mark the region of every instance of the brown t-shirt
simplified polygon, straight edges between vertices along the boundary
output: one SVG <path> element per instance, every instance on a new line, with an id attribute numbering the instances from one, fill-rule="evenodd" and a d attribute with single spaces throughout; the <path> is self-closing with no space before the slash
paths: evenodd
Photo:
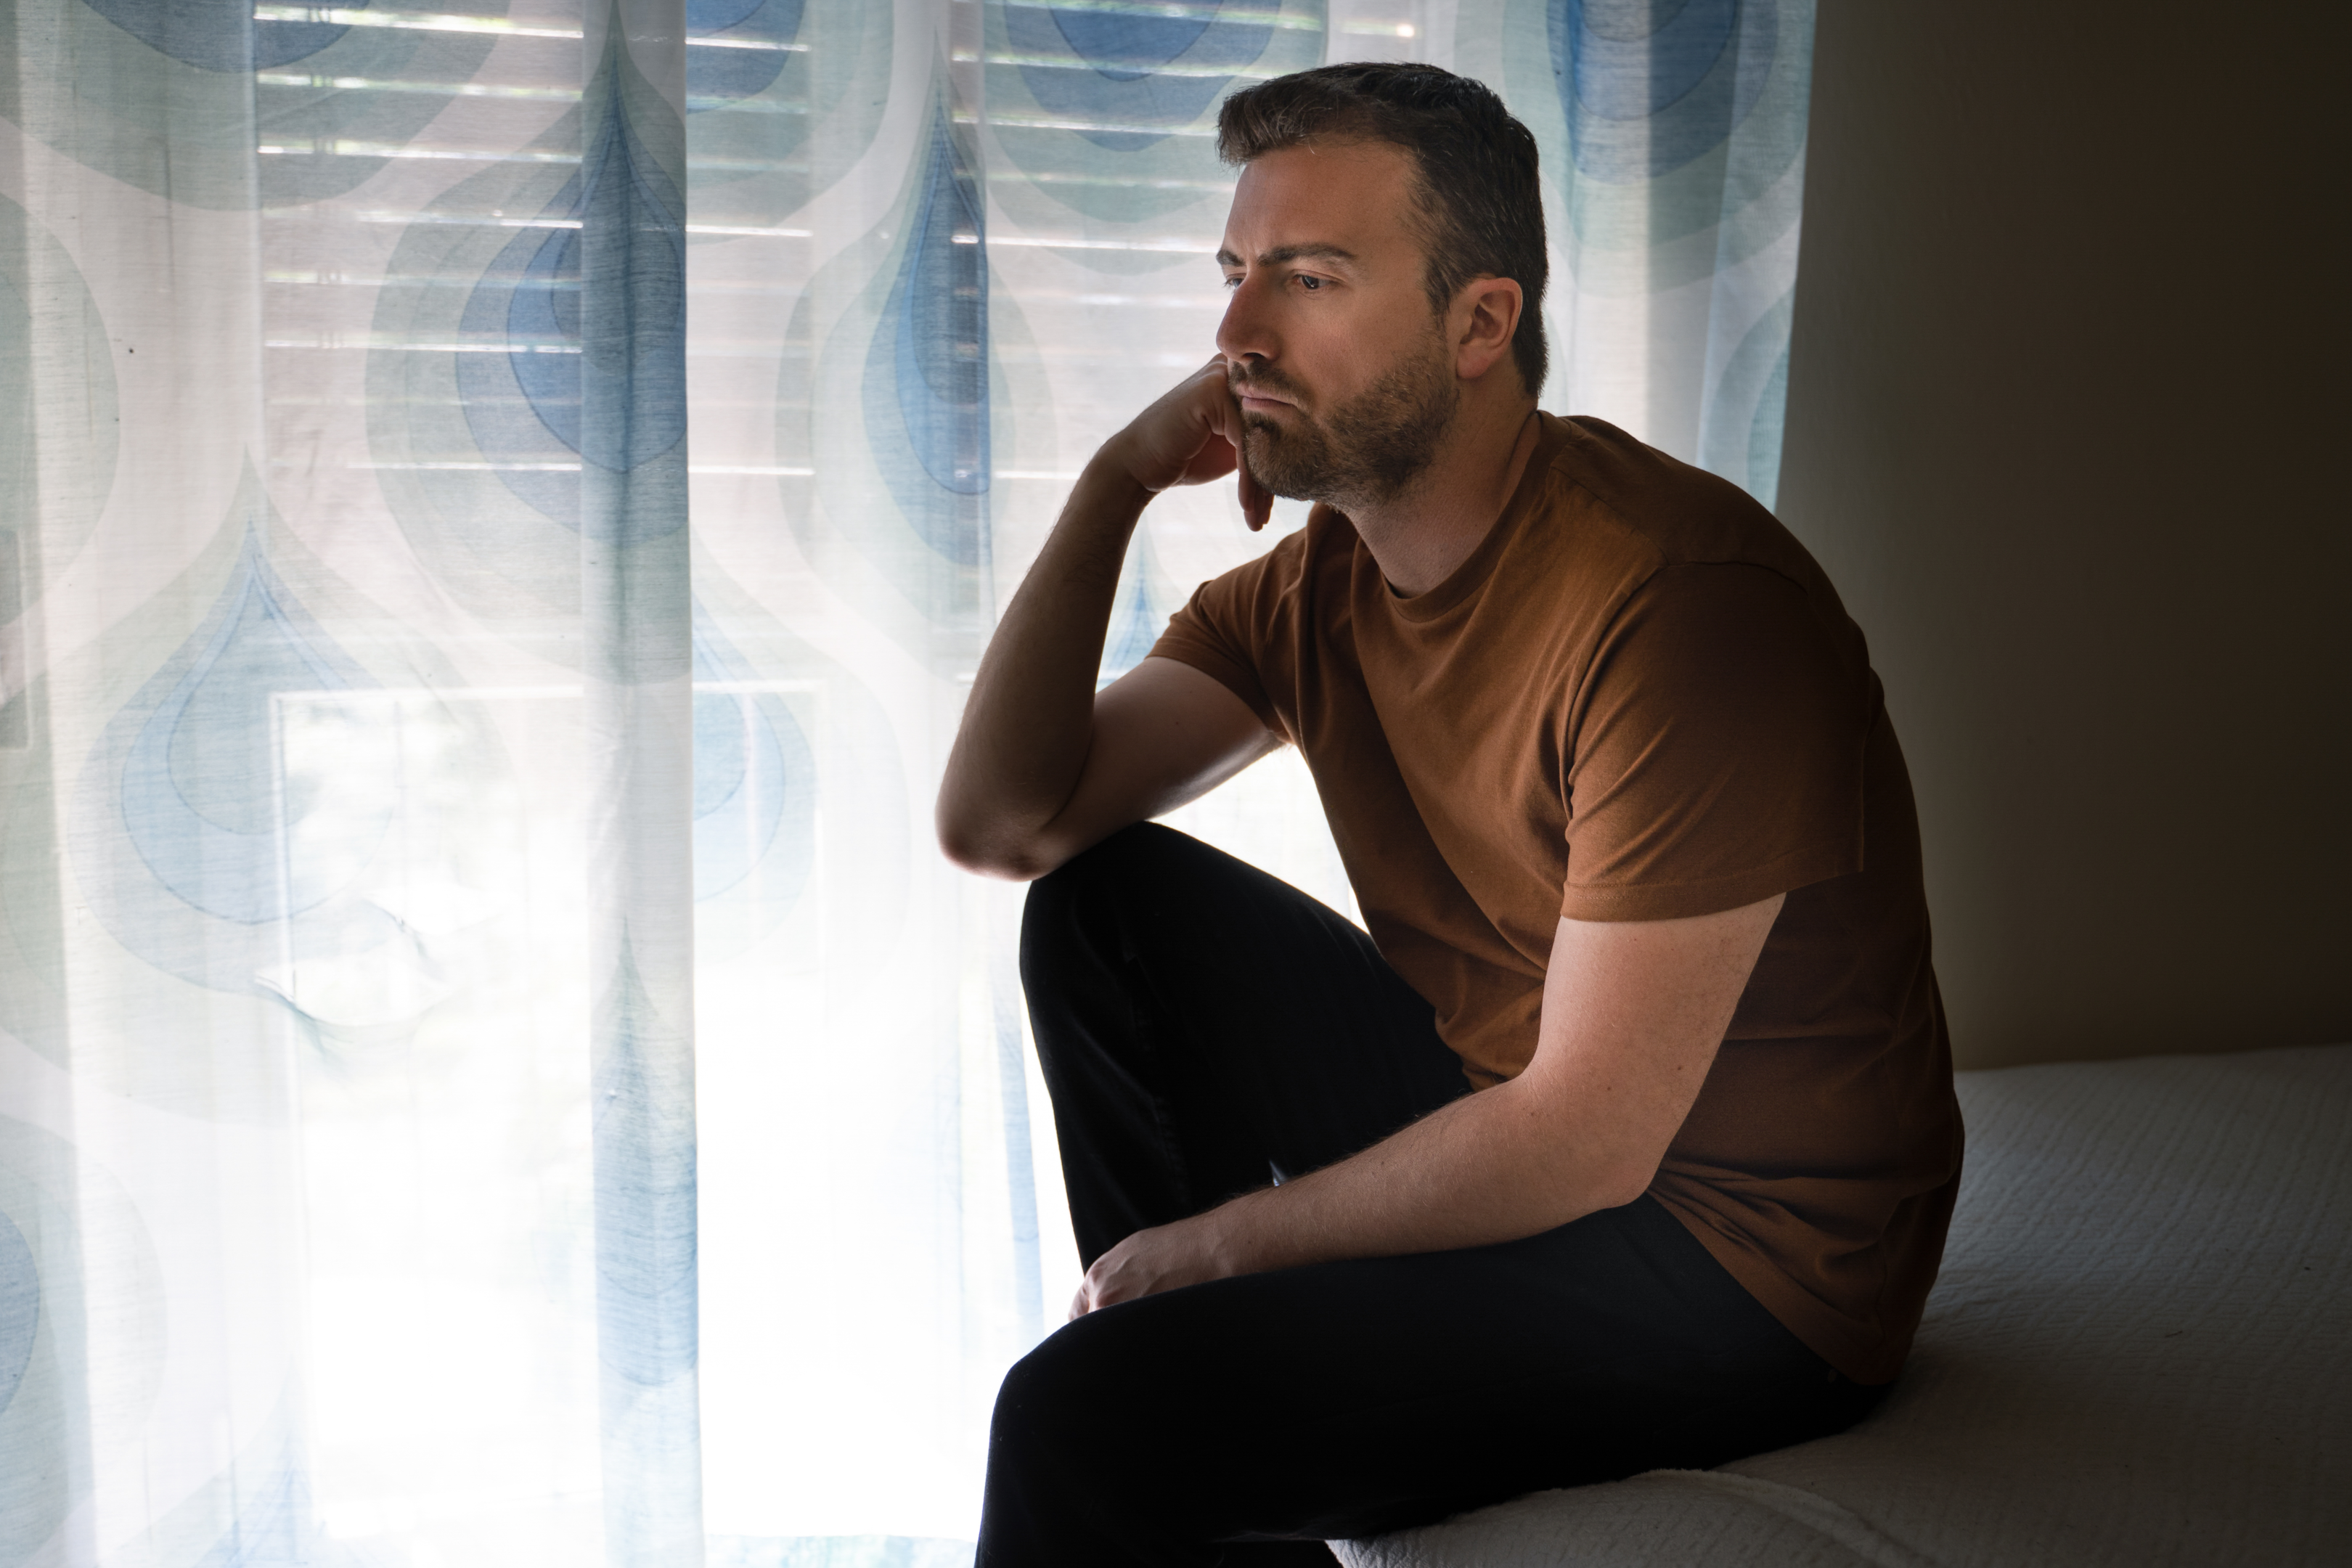
<path id="1" fill-rule="evenodd" d="M 1391 590 L 1346 517 L 1324 506 L 1269 553 L 1202 585 L 1152 650 L 1212 674 L 1299 749 L 1311 769 L 1368 928 L 1389 962 L 1435 1009 L 1439 1029 L 1479 1089 L 1510 1079 L 1531 1058 L 1557 919 L 1629 921 L 1694 917 L 1788 893 L 1706 1083 L 1649 1188 L 1781 1322 L 1850 1378 L 1883 1384 L 1900 1368 L 1937 1270 L 1958 1174 L 1962 1135 L 1929 942 L 1912 790 L 1860 632 L 1804 548 L 1745 492 L 1596 420 L 1545 417 L 1521 485 L 1485 541 L 1444 583 L 1412 598 Z"/>

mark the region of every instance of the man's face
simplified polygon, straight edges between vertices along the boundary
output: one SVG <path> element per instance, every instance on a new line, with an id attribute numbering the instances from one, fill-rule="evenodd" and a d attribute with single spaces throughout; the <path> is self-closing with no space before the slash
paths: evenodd
<path id="1" fill-rule="evenodd" d="M 1241 176 L 1219 258 L 1233 295 L 1216 339 L 1244 416 L 1244 458 L 1255 477 L 1276 496 L 1328 500 L 1346 510 L 1385 501 L 1404 490 L 1429 463 L 1461 400 L 1452 348 L 1423 288 L 1424 252 L 1409 226 L 1413 170 L 1406 153 L 1382 142 L 1323 142 L 1271 153 L 1249 163 Z"/>

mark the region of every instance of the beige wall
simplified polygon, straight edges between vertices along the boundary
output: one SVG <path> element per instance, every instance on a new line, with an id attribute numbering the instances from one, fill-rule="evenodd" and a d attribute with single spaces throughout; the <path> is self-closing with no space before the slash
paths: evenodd
<path id="1" fill-rule="evenodd" d="M 1869 637 L 1912 767 L 1922 813 L 1940 973 L 1962 1066 L 2352 1039 L 2352 433 L 2347 433 L 2346 192 L 2339 47 L 2316 36 L 2333 7 L 1824 0 L 1819 24 L 1807 195 L 1780 512 L 1822 559 Z"/>

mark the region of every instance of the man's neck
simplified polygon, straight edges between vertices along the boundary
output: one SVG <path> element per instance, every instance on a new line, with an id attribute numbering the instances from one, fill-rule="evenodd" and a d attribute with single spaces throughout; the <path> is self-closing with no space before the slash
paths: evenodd
<path id="1" fill-rule="evenodd" d="M 1514 395 L 1507 405 L 1481 407 L 1475 395 L 1465 397 L 1433 460 L 1404 492 L 1380 504 L 1348 510 L 1348 516 L 1391 587 L 1408 597 L 1440 584 L 1480 546 L 1514 493 L 1540 433 L 1534 400 Z"/>

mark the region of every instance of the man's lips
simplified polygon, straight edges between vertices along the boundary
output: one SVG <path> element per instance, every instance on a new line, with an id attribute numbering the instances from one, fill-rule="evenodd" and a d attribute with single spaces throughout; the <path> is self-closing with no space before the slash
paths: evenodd
<path id="1" fill-rule="evenodd" d="M 1234 389 L 1234 394 L 1245 412 L 1256 412 L 1276 407 L 1295 407 L 1293 400 L 1271 390 L 1257 386 L 1244 385 Z"/>

